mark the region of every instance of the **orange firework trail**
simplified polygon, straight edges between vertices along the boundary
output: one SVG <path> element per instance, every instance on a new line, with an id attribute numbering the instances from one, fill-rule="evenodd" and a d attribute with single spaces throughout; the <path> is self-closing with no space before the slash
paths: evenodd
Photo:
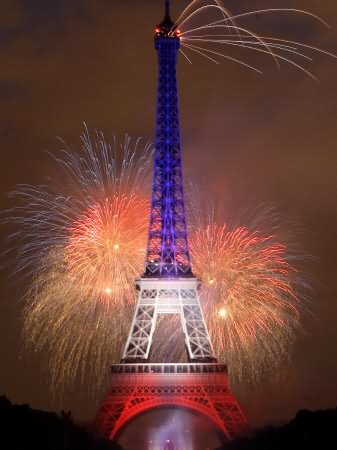
<path id="1" fill-rule="evenodd" d="M 288 250 L 285 245 L 278 243 L 274 235 L 265 237 L 256 231 L 250 232 L 245 226 L 231 227 L 211 221 L 206 227 L 198 228 L 192 234 L 190 244 L 194 271 L 203 282 L 201 296 L 205 315 L 211 338 L 217 354 L 227 362 L 234 380 L 248 379 L 252 381 L 257 379 L 265 369 L 273 369 L 288 355 L 289 345 L 300 325 L 300 312 L 304 306 L 298 295 L 300 275 L 288 260 Z"/>

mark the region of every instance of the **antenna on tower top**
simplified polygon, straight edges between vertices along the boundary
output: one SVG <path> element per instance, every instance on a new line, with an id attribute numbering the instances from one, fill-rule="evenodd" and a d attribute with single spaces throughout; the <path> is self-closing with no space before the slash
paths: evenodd
<path id="1" fill-rule="evenodd" d="M 163 20 L 156 28 L 156 36 L 177 37 L 178 35 L 175 30 L 176 29 L 175 25 L 170 16 L 170 0 L 165 0 L 165 15 Z"/>
<path id="2" fill-rule="evenodd" d="M 170 16 L 170 0 L 165 0 L 165 18 L 169 18 Z"/>

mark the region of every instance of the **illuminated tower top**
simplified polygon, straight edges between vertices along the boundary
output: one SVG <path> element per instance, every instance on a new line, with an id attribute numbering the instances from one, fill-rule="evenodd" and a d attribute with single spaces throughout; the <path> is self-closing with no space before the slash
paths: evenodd
<path id="1" fill-rule="evenodd" d="M 169 36 L 174 37 L 175 35 L 175 29 L 176 29 L 175 25 L 170 16 L 170 2 L 171 1 L 167 0 L 165 2 L 165 15 L 163 20 L 156 28 L 156 36 L 164 36 L 168 37 Z"/>
<path id="2" fill-rule="evenodd" d="M 149 278 L 192 277 L 191 263 L 188 245 L 184 200 L 180 140 L 180 132 L 176 72 L 177 52 L 180 46 L 179 31 L 170 17 L 169 1 L 165 1 L 165 18 L 155 29 L 155 47 L 158 53 L 159 72 L 158 77 L 157 106 L 154 163 L 151 210 L 146 265 L 144 277 Z"/>

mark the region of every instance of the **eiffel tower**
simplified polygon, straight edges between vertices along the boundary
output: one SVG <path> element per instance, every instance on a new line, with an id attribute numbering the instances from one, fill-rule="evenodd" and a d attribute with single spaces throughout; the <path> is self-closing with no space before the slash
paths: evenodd
<path id="1" fill-rule="evenodd" d="M 108 439 L 114 439 L 125 424 L 139 414 L 156 408 L 168 406 L 186 408 L 207 417 L 227 439 L 232 439 L 246 429 L 246 420 L 236 400 L 229 390 L 226 365 L 217 361 L 200 305 L 198 290 L 201 282 L 193 275 L 189 250 L 185 213 L 179 127 L 178 100 L 176 73 L 177 52 L 180 46 L 179 31 L 170 17 L 169 1 L 165 1 L 165 19 L 156 27 L 154 40 L 159 62 L 157 113 L 151 210 L 146 261 L 144 274 L 136 283 L 138 298 L 136 309 L 128 338 L 125 346 L 121 363 L 112 366 L 112 385 L 96 417 L 95 428 L 97 434 Z M 189 363 L 152 363 L 149 358 L 158 314 L 179 314 Z"/>

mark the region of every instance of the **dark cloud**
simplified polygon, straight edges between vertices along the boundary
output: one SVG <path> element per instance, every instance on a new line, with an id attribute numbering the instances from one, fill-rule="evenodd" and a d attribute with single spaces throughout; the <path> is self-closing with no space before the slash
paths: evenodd
<path id="1" fill-rule="evenodd" d="M 265 382 L 252 394 L 237 392 L 253 424 L 288 418 L 300 407 L 322 408 L 335 405 L 337 368 L 331 350 L 336 339 L 335 264 L 336 215 L 335 206 L 336 180 L 336 61 L 316 53 L 311 68 L 320 79 L 318 84 L 306 78 L 304 74 L 283 64 L 280 71 L 267 59 L 250 56 L 250 60 L 263 66 L 264 76 L 256 75 L 229 62 L 216 66 L 195 56 L 193 66 L 180 59 L 179 72 L 182 136 L 186 172 L 196 179 L 205 178 L 210 194 L 220 201 L 229 194 L 239 207 L 252 206 L 263 201 L 276 201 L 285 217 L 300 216 L 306 230 L 301 244 L 317 258 L 308 267 L 311 278 L 319 281 L 314 297 L 314 318 L 306 323 L 308 332 L 295 347 L 293 368 L 284 367 L 284 376 L 270 385 Z M 162 2 L 158 1 L 12 1 L 3 2 L 0 23 L 0 124 L 2 209 L 11 203 L 5 194 L 20 182 L 43 182 L 46 172 L 51 170 L 45 150 L 57 148 L 55 136 L 61 136 L 70 142 L 77 143 L 83 120 L 92 128 L 101 128 L 109 134 L 129 132 L 134 135 L 153 136 L 156 87 L 156 57 L 153 47 L 153 27 L 162 17 Z M 17 301 L 21 288 L 8 281 L 8 272 L 3 272 L 2 289 L 0 340 L 2 368 L 0 375 L 1 390 L 19 402 L 29 402 L 35 407 L 54 408 L 43 372 L 43 362 L 36 357 L 19 359 L 20 306 Z M 249 23 L 256 31 L 273 29 L 294 39 L 305 39 L 331 51 L 336 45 L 336 29 L 326 30 L 302 19 L 273 18 L 267 23 L 266 17 L 252 17 Z M 226 3 L 234 12 L 248 10 L 254 7 L 277 6 L 311 9 L 336 26 L 337 8 L 335 1 L 319 2 L 302 0 L 241 2 L 231 0 Z M 82 388 L 67 393 L 65 405 L 84 419 L 96 410 L 96 402 L 84 398 Z M 175 14 L 186 2 L 176 0 L 173 6 Z"/>
<path id="2" fill-rule="evenodd" d="M 17 29 L 24 20 L 24 11 L 22 5 L 20 1 L 12 0 L 3 0 L 1 7 L 0 24 L 0 32 L 8 31 L 10 30 Z"/>

